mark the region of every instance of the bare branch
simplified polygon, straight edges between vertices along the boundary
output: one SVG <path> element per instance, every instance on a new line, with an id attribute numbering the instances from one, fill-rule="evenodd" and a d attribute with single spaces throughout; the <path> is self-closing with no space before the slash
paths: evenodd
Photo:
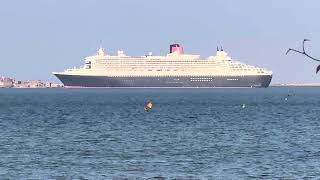
<path id="1" fill-rule="evenodd" d="M 302 54 L 315 61 L 316 61 L 320 62 L 320 60 L 315 58 L 311 56 L 305 52 L 305 42 L 307 41 L 311 41 L 308 39 L 304 39 L 302 43 L 302 50 L 304 51 L 297 51 L 299 50 L 291 49 L 291 48 L 287 50 L 286 54 L 287 54 L 291 51 L 292 51 Z"/>
<path id="2" fill-rule="evenodd" d="M 291 51 L 292 51 L 305 55 L 305 53 L 294 49 L 292 49 L 291 48 L 287 50 L 286 55 Z"/>

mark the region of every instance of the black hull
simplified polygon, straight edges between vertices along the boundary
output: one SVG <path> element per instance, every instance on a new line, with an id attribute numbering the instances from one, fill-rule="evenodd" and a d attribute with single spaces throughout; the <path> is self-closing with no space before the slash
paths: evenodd
<path id="1" fill-rule="evenodd" d="M 63 83 L 65 87 L 72 87 L 76 88 L 85 87 L 145 87 L 268 87 L 271 81 L 272 77 L 271 75 L 262 75 L 240 76 L 195 76 L 157 77 L 120 77 L 98 76 L 67 75 L 61 74 L 55 74 L 56 77 Z"/>

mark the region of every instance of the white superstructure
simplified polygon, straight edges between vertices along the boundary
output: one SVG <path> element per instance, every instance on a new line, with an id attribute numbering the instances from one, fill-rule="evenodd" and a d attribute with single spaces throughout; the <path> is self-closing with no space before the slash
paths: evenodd
<path id="1" fill-rule="evenodd" d="M 218 50 L 215 56 L 211 56 L 207 58 L 201 58 L 200 55 L 183 54 L 183 51 L 174 51 L 164 56 L 153 56 L 151 52 L 148 55 L 136 57 L 126 55 L 123 50 L 119 50 L 116 55 L 110 55 L 106 54 L 104 49 L 100 48 L 97 54 L 85 58 L 85 65 L 81 68 L 67 69 L 63 74 L 76 75 L 80 75 L 99 76 L 103 75 L 108 76 L 178 76 L 231 76 L 238 75 L 236 76 L 255 75 L 272 75 L 272 72 L 263 68 L 256 67 L 242 63 L 239 61 L 231 59 L 226 52 L 222 50 Z"/>

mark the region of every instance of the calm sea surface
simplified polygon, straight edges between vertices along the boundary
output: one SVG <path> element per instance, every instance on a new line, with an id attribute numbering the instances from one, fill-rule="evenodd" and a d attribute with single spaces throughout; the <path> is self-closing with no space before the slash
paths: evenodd
<path id="1" fill-rule="evenodd" d="M 268 88 L 266 89 L 77 89 L 0 89 L 0 179 L 160 179 L 300 179 L 320 179 L 320 88 Z M 154 101 L 154 109 L 147 114 L 142 108 L 147 100 Z"/>

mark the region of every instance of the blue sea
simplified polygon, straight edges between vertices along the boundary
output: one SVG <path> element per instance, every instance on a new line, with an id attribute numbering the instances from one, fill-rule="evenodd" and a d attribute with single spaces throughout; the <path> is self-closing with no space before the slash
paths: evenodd
<path id="1" fill-rule="evenodd" d="M 130 179 L 147 179 L 151 180 L 172 179 L 179 180 L 202 179 L 320 179 L 320 88 L 278 88 L 272 87 L 265 89 L 0 89 L 0 179 Z M 151 112 L 144 112 L 144 103 L 149 100 L 153 101 L 154 106 Z"/>

